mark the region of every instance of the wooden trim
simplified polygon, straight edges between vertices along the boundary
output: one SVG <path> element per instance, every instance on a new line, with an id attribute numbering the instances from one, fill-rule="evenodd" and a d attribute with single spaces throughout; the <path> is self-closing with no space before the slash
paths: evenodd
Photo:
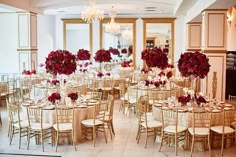
<path id="1" fill-rule="evenodd" d="M 174 34 L 175 30 L 175 19 L 177 18 L 142 18 L 143 22 L 143 47 L 145 50 L 146 44 L 146 24 L 149 23 L 170 23 L 171 25 L 171 41 L 172 39 L 171 46 L 171 56 L 170 54 L 172 62 L 170 63 L 174 64 L 174 44 L 175 44 L 174 40 L 175 36 L 174 38 L 175 32 Z"/>
<path id="2" fill-rule="evenodd" d="M 204 53 L 227 53 L 227 50 L 203 50 Z"/>
<path id="3" fill-rule="evenodd" d="M 17 51 L 38 51 L 38 49 L 36 48 L 18 48 Z"/>
<path id="4" fill-rule="evenodd" d="M 194 24 L 199 25 L 197 24 L 202 24 L 202 22 L 189 22 L 186 24 Z"/>
<path id="5" fill-rule="evenodd" d="M 89 24 L 87 23 L 81 19 L 75 18 L 73 19 L 61 19 L 63 22 L 63 49 L 66 49 L 66 25 L 69 24 Z M 93 43 L 92 45 L 93 37 L 93 30 L 92 23 L 90 23 L 89 26 L 89 40 L 90 50 L 88 51 L 93 52 Z"/>
<path id="6" fill-rule="evenodd" d="M 186 49 L 186 51 L 201 51 L 201 49 Z"/>
<path id="7" fill-rule="evenodd" d="M 227 11 L 229 9 L 204 9 L 202 12 L 202 13 L 206 11 Z"/>
<path id="8" fill-rule="evenodd" d="M 133 25 L 133 40 L 132 44 L 133 48 L 133 64 L 135 68 L 136 66 L 136 52 L 137 54 L 136 49 L 136 22 L 137 18 L 115 18 L 115 22 L 120 23 L 128 23 Z M 103 24 L 105 24 L 109 22 L 110 22 L 110 18 L 106 18 L 101 21 L 103 22 L 100 22 L 100 49 L 103 48 Z"/>
<path id="9" fill-rule="evenodd" d="M 208 33 L 207 38 L 207 47 L 212 48 L 224 48 L 225 46 L 225 21 L 226 23 L 225 18 L 225 14 L 223 13 L 212 13 L 208 13 L 208 17 L 207 28 Z M 223 45 L 219 46 L 210 46 L 209 43 L 210 43 L 209 36 L 209 31 L 210 33 L 209 28 L 209 24 L 210 26 L 209 21 L 210 18 L 209 17 L 210 15 L 214 15 L 215 14 L 217 15 L 218 14 L 218 15 L 223 14 L 223 24 L 222 22 L 223 26 Z"/>

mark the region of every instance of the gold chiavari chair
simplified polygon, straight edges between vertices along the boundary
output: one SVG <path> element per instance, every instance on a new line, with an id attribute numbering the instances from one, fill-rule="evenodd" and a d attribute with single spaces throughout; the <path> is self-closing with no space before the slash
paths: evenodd
<path id="1" fill-rule="evenodd" d="M 75 145 L 74 128 L 74 108 L 72 106 L 56 105 L 55 110 L 56 108 L 56 124 L 53 125 L 54 131 L 55 129 L 56 137 L 56 151 L 57 153 L 57 149 L 60 135 L 64 135 L 66 133 L 71 135 L 72 142 L 75 149 L 77 152 L 76 143 Z"/>
<path id="2" fill-rule="evenodd" d="M 178 144 L 180 141 L 184 141 L 185 140 L 186 132 L 188 128 L 179 124 L 178 121 L 178 115 L 180 111 L 179 111 L 176 109 L 171 109 L 163 107 L 162 108 L 162 130 L 161 141 L 159 149 L 160 152 L 162 147 L 163 141 L 167 139 L 168 144 L 170 145 L 170 139 L 174 139 L 175 147 L 175 154 L 177 157 L 177 152 Z"/>
<path id="3" fill-rule="evenodd" d="M 105 115 L 105 111 L 100 111 L 101 97 L 101 92 L 91 92 L 92 96 L 91 99 L 95 99 L 98 98 L 97 101 L 97 102 L 94 107 L 93 113 L 93 117 L 92 119 L 88 119 L 84 120 L 81 122 L 83 134 L 88 138 L 89 135 L 92 136 L 94 148 L 95 146 L 97 133 L 99 132 L 103 132 L 105 138 L 106 144 L 107 142 L 107 141 L 105 129 L 105 125 L 104 121 Z"/>
<path id="4" fill-rule="evenodd" d="M 148 97 L 147 95 L 145 96 L 141 96 L 138 101 L 138 116 L 139 122 L 137 136 L 137 142 L 138 144 L 141 136 L 141 133 L 145 133 L 145 149 L 147 145 L 147 137 L 148 137 L 150 132 L 152 132 L 154 136 L 154 142 L 159 132 L 159 136 L 160 135 L 160 131 L 162 127 L 162 123 L 153 119 L 151 121 L 149 117 L 148 119 L 149 107 L 148 101 Z"/>
<path id="5" fill-rule="evenodd" d="M 12 141 L 14 134 L 18 133 L 19 135 L 19 150 L 21 147 L 21 137 L 27 136 L 28 134 L 28 126 L 29 128 L 28 121 L 26 120 L 22 120 L 20 114 L 20 106 L 18 105 L 13 104 L 9 103 L 8 106 L 8 110 L 10 127 L 10 146 L 12 143 Z"/>
<path id="6" fill-rule="evenodd" d="M 115 135 L 115 133 L 113 123 L 113 116 L 114 102 L 114 98 L 113 96 L 109 94 L 108 96 L 107 105 L 106 103 L 107 108 L 106 106 L 107 109 L 105 111 L 105 116 L 103 121 L 107 126 L 109 130 L 111 138 L 112 140 L 112 134 Z"/>
<path id="7" fill-rule="evenodd" d="M 0 90 L 1 96 L 1 100 L 4 99 L 4 101 L 7 96 L 8 98 L 8 86 L 7 82 L 0 82 Z"/>
<path id="8" fill-rule="evenodd" d="M 233 120 L 234 115 L 234 111 L 231 109 L 227 110 L 223 110 L 221 113 L 223 118 L 222 119 L 222 125 L 213 126 L 211 127 L 212 135 L 212 139 L 213 137 L 212 141 L 214 141 L 214 137 L 216 137 L 213 135 L 217 134 L 221 135 L 221 156 L 223 156 L 223 153 L 225 141 L 227 139 L 231 139 L 233 141 L 234 136 L 235 132 L 235 130 L 234 129 L 230 127 Z M 213 112 L 212 114 L 214 114 Z"/>
<path id="9" fill-rule="evenodd" d="M 126 81 L 123 79 L 121 80 L 120 81 L 119 87 L 120 99 L 120 104 L 119 111 L 123 110 L 123 113 L 125 108 L 125 107 L 128 102 L 128 95 L 126 93 L 127 89 L 126 85 Z"/>
<path id="10" fill-rule="evenodd" d="M 113 88 L 113 79 L 109 78 L 110 79 L 103 79 L 102 82 L 102 86 L 100 88 L 102 92 L 102 95 L 103 99 L 107 97 L 106 94 L 108 95 L 109 94 L 113 94 L 113 90 L 112 92 Z"/>
<path id="11" fill-rule="evenodd" d="M 44 122 L 43 112 L 43 108 L 38 106 L 30 106 L 27 108 L 28 124 L 29 122 L 28 137 L 27 150 L 29 149 L 30 139 L 30 138 L 35 137 L 37 137 L 37 141 L 35 142 L 39 143 L 38 138 L 40 137 L 43 153 L 44 151 L 44 140 L 49 138 L 52 137 L 52 129 L 53 125 L 49 123 Z M 53 143 L 53 141 L 50 142 Z"/>
<path id="12" fill-rule="evenodd" d="M 208 141 L 208 146 L 210 154 L 211 157 L 210 135 L 211 119 L 211 112 L 199 111 L 192 110 L 192 127 L 188 128 L 188 131 L 191 137 L 192 142 L 191 146 L 191 150 L 190 155 L 191 157 L 194 149 L 194 143 L 197 139 L 201 140 L 204 139 L 204 143 L 205 143 L 205 139 L 209 140 Z"/>

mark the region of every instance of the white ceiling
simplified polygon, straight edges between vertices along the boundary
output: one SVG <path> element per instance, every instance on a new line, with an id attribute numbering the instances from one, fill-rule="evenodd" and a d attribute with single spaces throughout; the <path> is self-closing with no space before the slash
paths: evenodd
<path id="1" fill-rule="evenodd" d="M 132 16 L 132 17 L 136 16 L 140 17 L 149 16 L 171 17 L 175 16 L 176 7 L 180 6 L 179 3 L 182 3 L 183 0 L 96 0 L 97 5 L 98 5 L 101 10 L 104 10 L 106 16 L 110 11 L 113 5 L 114 6 L 116 11 L 117 11 L 117 16 Z M 81 14 L 82 10 L 88 6 L 89 2 L 89 0 L 32 0 L 32 7 L 39 9 L 45 13 L 46 14 Z M 195 1 L 193 0 L 186 0 L 189 1 Z"/>

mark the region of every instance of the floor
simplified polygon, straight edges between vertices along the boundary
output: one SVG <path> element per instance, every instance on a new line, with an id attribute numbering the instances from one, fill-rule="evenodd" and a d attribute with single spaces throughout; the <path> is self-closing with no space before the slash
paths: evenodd
<path id="1" fill-rule="evenodd" d="M 11 146 L 9 144 L 9 140 L 7 136 L 7 115 L 6 108 L 2 106 L 2 110 L 1 117 L 2 115 L 3 124 L 0 128 L 0 157 L 16 157 L 16 155 L 7 155 L 2 153 L 30 154 L 34 154 L 46 156 L 52 156 L 73 157 L 77 156 L 88 157 L 143 157 L 147 156 L 150 157 L 174 157 L 174 147 L 163 146 L 161 152 L 158 152 L 159 144 L 158 142 L 153 143 L 153 137 L 149 137 L 148 144 L 146 150 L 144 147 L 144 136 L 142 136 L 139 144 L 136 143 L 137 117 L 132 113 L 126 116 L 121 112 L 119 112 L 119 103 L 118 99 L 115 103 L 114 114 L 114 125 L 116 134 L 112 141 L 107 131 L 108 143 L 106 144 L 102 134 L 98 134 L 98 139 L 96 143 L 96 147 L 93 147 L 92 140 L 86 140 L 85 142 L 77 144 L 77 151 L 74 151 L 74 148 L 70 145 L 59 145 L 57 154 L 55 152 L 55 148 L 49 144 L 45 144 L 45 152 L 41 151 L 41 145 L 35 145 L 31 143 L 30 150 L 26 150 L 26 138 L 22 143 L 22 147 L 19 151 L 18 146 L 18 136 L 15 137 Z M 235 146 L 225 149 L 224 154 L 225 157 L 236 157 L 236 144 Z M 184 157 L 188 157 L 191 151 L 187 150 L 182 150 L 180 147 L 178 150 L 178 156 Z M 202 152 L 198 152 L 196 150 L 192 156 L 201 157 L 209 156 L 209 151 Z M 218 157 L 220 152 L 219 148 L 212 150 L 212 157 Z M 28 155 L 20 155 L 25 157 Z"/>

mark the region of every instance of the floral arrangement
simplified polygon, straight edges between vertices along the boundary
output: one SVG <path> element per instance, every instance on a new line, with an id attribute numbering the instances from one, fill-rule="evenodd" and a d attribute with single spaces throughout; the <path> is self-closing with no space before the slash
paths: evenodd
<path id="1" fill-rule="evenodd" d="M 125 48 L 124 47 L 121 51 L 122 54 L 127 54 L 127 49 Z"/>
<path id="2" fill-rule="evenodd" d="M 164 79 L 164 81 L 160 80 L 152 80 L 154 81 L 145 80 L 145 86 L 153 85 L 157 88 L 159 88 L 161 85 L 162 87 L 165 86 L 166 82 L 167 83 Z"/>
<path id="3" fill-rule="evenodd" d="M 50 82 L 54 85 L 56 85 L 60 83 L 59 80 L 53 80 Z"/>
<path id="4" fill-rule="evenodd" d="M 33 71 L 27 70 L 25 70 L 21 73 L 24 75 L 29 75 L 36 74 L 36 70 L 31 70 Z"/>
<path id="5" fill-rule="evenodd" d="M 106 76 L 110 76 L 111 74 L 110 73 L 106 73 Z"/>
<path id="6" fill-rule="evenodd" d="M 186 77 L 195 76 L 193 77 L 198 77 L 202 79 L 206 77 L 210 69 L 210 67 L 209 60 L 206 55 L 197 51 L 193 53 L 191 52 L 185 52 L 183 55 L 182 53 L 178 62 L 178 68 L 182 76 Z"/>
<path id="7" fill-rule="evenodd" d="M 45 66 L 42 62 L 39 66 L 40 67 L 44 67 Z"/>
<path id="8" fill-rule="evenodd" d="M 97 51 L 94 58 L 96 62 L 102 63 L 103 62 L 110 62 L 111 58 L 112 60 L 110 52 L 103 49 L 101 49 Z"/>
<path id="9" fill-rule="evenodd" d="M 79 49 L 78 53 L 77 51 L 76 59 L 80 61 L 89 60 L 90 58 L 90 54 L 88 50 L 80 49 Z"/>
<path id="10" fill-rule="evenodd" d="M 147 69 L 143 68 L 141 69 L 141 73 L 147 74 L 149 71 L 153 71 L 151 69 Z"/>
<path id="11" fill-rule="evenodd" d="M 150 48 L 143 50 L 141 56 L 142 59 L 145 60 L 148 67 L 157 67 L 161 69 L 164 69 L 168 67 L 168 59 L 167 54 L 162 51 L 162 49 L 158 48 L 148 49 Z"/>
<path id="12" fill-rule="evenodd" d="M 130 47 L 128 49 L 128 56 L 132 55 L 133 51 L 133 49 L 134 48 Z"/>
<path id="13" fill-rule="evenodd" d="M 45 63 L 46 67 L 46 72 L 50 73 L 54 75 L 61 74 L 69 75 L 73 73 L 76 69 L 76 58 L 73 54 L 66 50 L 57 50 L 55 51 L 51 51 L 46 59 Z"/>
<path id="14" fill-rule="evenodd" d="M 78 93 L 76 91 L 75 93 L 73 92 L 71 93 L 68 94 L 69 99 L 70 97 L 72 101 L 76 101 L 78 98 Z"/>
<path id="15" fill-rule="evenodd" d="M 205 98 L 201 95 L 197 96 L 195 96 L 196 103 L 199 105 L 202 103 L 206 103 L 207 102 Z"/>
<path id="16" fill-rule="evenodd" d="M 101 77 L 105 75 L 101 72 L 98 72 L 97 75 L 99 77 Z"/>
<path id="17" fill-rule="evenodd" d="M 182 103 L 183 104 L 187 104 L 185 103 L 190 102 L 191 98 L 191 96 L 189 93 L 188 95 L 180 96 L 178 98 L 178 102 Z"/>
<path id="18" fill-rule="evenodd" d="M 48 97 L 48 101 L 53 102 L 51 103 L 55 103 L 56 100 L 61 100 L 61 97 L 59 93 L 53 93 Z"/>
<path id="19" fill-rule="evenodd" d="M 132 60 L 128 60 L 130 61 L 124 61 L 121 63 L 121 67 L 130 67 L 132 65 L 130 65 L 132 62 Z"/>
<path id="20" fill-rule="evenodd" d="M 120 54 L 119 50 L 114 48 L 110 48 L 109 50 L 111 54 L 112 53 L 114 55 L 119 55 Z"/>

